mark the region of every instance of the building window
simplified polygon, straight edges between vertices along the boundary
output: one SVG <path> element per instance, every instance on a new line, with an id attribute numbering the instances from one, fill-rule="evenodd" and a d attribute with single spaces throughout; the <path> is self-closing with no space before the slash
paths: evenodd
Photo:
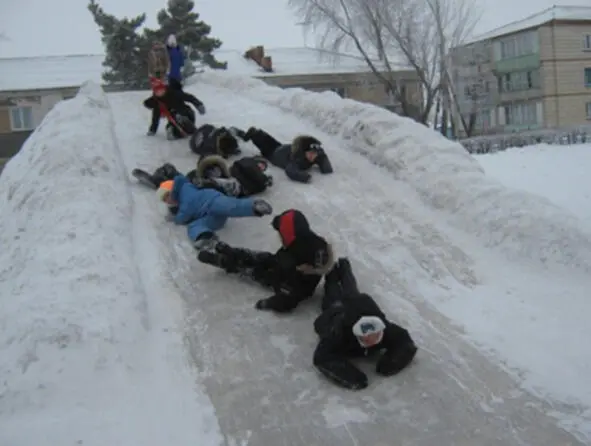
<path id="1" fill-rule="evenodd" d="M 539 70 L 533 70 L 535 71 L 530 71 L 507 73 L 498 78 L 498 87 L 500 92 L 510 92 L 534 89 L 538 89 L 540 86 L 540 81 Z"/>
<path id="2" fill-rule="evenodd" d="M 491 124 L 490 119 L 490 110 L 486 109 L 484 109 L 477 113 L 476 117 L 475 126 L 480 129 L 485 130 L 489 129 Z"/>
<path id="3" fill-rule="evenodd" d="M 528 125 L 537 124 L 537 104 L 533 101 L 528 103 L 518 103 L 505 106 L 505 117 L 507 125 Z"/>
<path id="4" fill-rule="evenodd" d="M 537 31 L 529 31 L 531 32 L 526 32 L 503 39 L 495 43 L 495 60 L 499 61 L 500 60 L 509 59 L 534 54 L 538 52 L 538 39 Z"/>
<path id="5" fill-rule="evenodd" d="M 512 38 L 508 40 L 504 41 L 501 42 L 501 59 L 506 59 L 516 57 L 516 53 L 515 42 Z"/>
<path id="6" fill-rule="evenodd" d="M 591 34 L 588 34 L 584 36 L 583 45 L 583 50 L 586 51 L 591 51 Z"/>
<path id="7" fill-rule="evenodd" d="M 33 115 L 32 111 L 32 107 L 28 106 L 21 107 L 14 107 L 10 109 L 10 113 L 11 127 L 13 131 L 25 131 L 34 129 Z"/>
<path id="8" fill-rule="evenodd" d="M 591 88 L 591 68 L 585 68 L 584 72 L 585 82 L 585 87 L 590 88 Z"/>
<path id="9" fill-rule="evenodd" d="M 340 96 L 342 98 L 346 97 L 345 96 L 345 88 L 341 87 L 336 87 L 334 88 L 330 88 L 330 91 L 334 92 Z"/>
<path id="10" fill-rule="evenodd" d="M 587 102 L 586 105 L 586 118 L 589 120 L 591 120 L 591 102 Z"/>

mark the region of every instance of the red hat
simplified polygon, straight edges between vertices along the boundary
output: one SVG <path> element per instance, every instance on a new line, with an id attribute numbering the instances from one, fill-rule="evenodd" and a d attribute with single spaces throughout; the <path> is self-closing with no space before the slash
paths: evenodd
<path id="1" fill-rule="evenodd" d="M 154 94 L 158 95 L 159 94 L 163 94 L 166 89 L 166 84 L 160 79 L 155 77 L 151 77 L 150 80 L 151 87 Z"/>

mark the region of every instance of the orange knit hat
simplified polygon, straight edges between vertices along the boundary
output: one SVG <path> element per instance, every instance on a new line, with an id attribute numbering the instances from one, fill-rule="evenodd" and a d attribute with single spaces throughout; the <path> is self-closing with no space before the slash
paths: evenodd
<path id="1" fill-rule="evenodd" d="M 168 180 L 161 183 L 157 191 L 158 196 L 161 201 L 165 201 L 167 197 L 172 191 L 174 185 L 174 181 L 172 180 Z"/>

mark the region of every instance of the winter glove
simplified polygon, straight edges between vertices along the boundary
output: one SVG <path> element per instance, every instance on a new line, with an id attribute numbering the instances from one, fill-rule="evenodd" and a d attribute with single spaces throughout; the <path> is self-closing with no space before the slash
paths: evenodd
<path id="1" fill-rule="evenodd" d="M 240 184 L 236 179 L 232 178 L 228 179 L 219 178 L 214 181 L 223 188 L 225 195 L 235 197 L 239 197 L 242 193 L 242 188 Z"/>
<path id="2" fill-rule="evenodd" d="M 393 349 L 387 350 L 378 361 L 376 367 L 376 373 L 385 376 L 391 376 L 397 374 L 405 368 L 411 363 L 417 352 L 417 346 L 411 341 Z"/>
<path id="3" fill-rule="evenodd" d="M 261 299 L 257 301 L 255 305 L 255 308 L 259 310 L 269 310 L 268 299 Z"/>
<path id="4" fill-rule="evenodd" d="M 228 130 L 235 138 L 239 138 L 243 140 L 245 139 L 246 133 L 242 130 L 236 127 L 231 126 Z"/>
<path id="5" fill-rule="evenodd" d="M 255 307 L 256 309 L 266 311 L 270 310 L 279 313 L 286 313 L 290 312 L 296 308 L 299 302 L 299 299 L 291 295 L 285 294 L 276 294 L 265 299 L 262 299 L 256 302 Z"/>
<path id="6" fill-rule="evenodd" d="M 330 360 L 316 365 L 319 371 L 334 383 L 344 388 L 351 390 L 360 390 L 368 387 L 368 380 L 367 375 L 347 360 Z"/>
<path id="7" fill-rule="evenodd" d="M 273 177 L 270 175 L 266 175 L 266 181 L 265 183 L 267 187 L 271 187 L 273 184 Z"/>
<path id="8" fill-rule="evenodd" d="M 148 136 L 153 136 L 157 133 L 155 131 L 151 130 L 150 130 L 145 134 Z"/>
<path id="9" fill-rule="evenodd" d="M 253 205 L 253 213 L 257 216 L 261 217 L 265 215 L 269 215 L 272 214 L 273 210 L 271 205 L 267 202 L 263 200 L 254 200 Z"/>
<path id="10" fill-rule="evenodd" d="M 200 104 L 200 105 L 196 107 L 200 115 L 204 115 L 206 112 L 205 106 L 202 104 Z"/>

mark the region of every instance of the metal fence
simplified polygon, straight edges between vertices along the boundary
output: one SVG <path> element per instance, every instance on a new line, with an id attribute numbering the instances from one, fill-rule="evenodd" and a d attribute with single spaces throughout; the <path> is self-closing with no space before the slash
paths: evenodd
<path id="1" fill-rule="evenodd" d="M 543 143 L 551 145 L 567 145 L 587 143 L 591 143 L 591 125 L 582 125 L 573 127 L 554 129 L 530 130 L 516 133 L 482 136 L 464 139 L 459 141 L 466 149 L 469 153 L 478 154 L 492 153 L 505 150 L 514 147 L 521 147 Z"/>

